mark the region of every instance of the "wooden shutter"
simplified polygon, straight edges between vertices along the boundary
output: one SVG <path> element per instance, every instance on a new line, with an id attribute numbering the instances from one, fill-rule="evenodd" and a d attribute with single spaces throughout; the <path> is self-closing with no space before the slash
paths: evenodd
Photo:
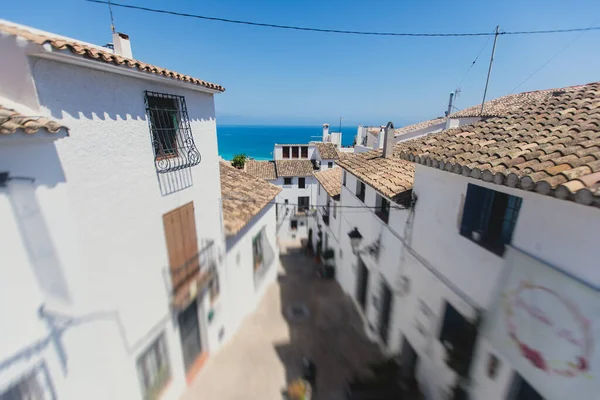
<path id="1" fill-rule="evenodd" d="M 163 215 L 163 219 L 169 262 L 171 269 L 183 266 L 189 260 L 196 256 L 198 252 L 198 245 L 195 221 L 195 215 L 193 201 Z"/>

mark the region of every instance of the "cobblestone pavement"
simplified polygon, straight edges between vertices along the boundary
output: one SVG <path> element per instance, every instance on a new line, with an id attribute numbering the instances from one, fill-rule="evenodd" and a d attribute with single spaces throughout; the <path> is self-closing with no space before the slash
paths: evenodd
<path id="1" fill-rule="evenodd" d="M 282 400 L 281 391 L 287 382 L 301 375 L 301 359 L 305 355 L 313 359 L 317 367 L 317 390 L 314 400 L 332 400 L 343 399 L 344 383 L 355 374 L 364 372 L 365 365 L 382 357 L 377 346 L 369 342 L 362 331 L 362 324 L 350 298 L 346 296 L 335 281 L 324 281 L 316 276 L 314 260 L 305 255 L 303 248 L 288 245 L 281 248 L 281 260 L 282 268 L 277 282 L 268 288 L 257 310 L 245 320 L 236 334 L 217 354 L 210 359 L 182 400 L 224 400 L 250 399 L 257 400 Z M 304 304 L 309 312 L 308 318 L 288 318 L 290 305 Z"/>

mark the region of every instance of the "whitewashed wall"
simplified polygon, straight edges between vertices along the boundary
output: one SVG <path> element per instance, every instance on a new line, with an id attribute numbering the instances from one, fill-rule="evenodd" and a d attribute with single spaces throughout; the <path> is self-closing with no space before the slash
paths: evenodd
<path id="1" fill-rule="evenodd" d="M 233 335 L 246 316 L 250 314 L 258 305 L 265 291 L 276 279 L 279 266 L 279 253 L 277 242 L 275 204 L 270 204 L 251 220 L 237 235 L 227 238 L 227 274 L 224 278 L 226 282 L 226 314 L 228 318 L 226 337 Z M 254 237 L 260 233 L 264 227 L 270 246 L 275 254 L 271 264 L 266 267 L 267 271 L 258 286 L 254 284 L 253 249 L 252 242 Z"/>
<path id="2" fill-rule="evenodd" d="M 32 72 L 42 113 L 69 127 L 70 136 L 57 142 L 55 147 L 28 144 L 17 150 L 1 147 L 0 170 L 8 170 L 13 175 L 36 177 L 33 192 L 41 210 L 40 217 L 47 225 L 51 242 L 67 281 L 73 304 L 59 308 L 68 317 L 80 322 L 63 333 L 61 342 L 68 361 L 68 376 L 56 367 L 55 356 L 47 356 L 51 377 L 60 398 L 132 399 L 141 396 L 135 366 L 136 359 L 161 332 L 165 333 L 168 343 L 173 380 L 166 394 L 167 398 L 178 398 L 185 386 L 185 382 L 178 329 L 170 314 L 169 299 L 163 275 L 169 267 L 162 220 L 163 213 L 194 200 L 198 238 L 216 241 L 216 254 L 225 255 L 224 237 L 220 219 L 219 177 L 213 95 L 41 59 L 31 60 Z M 166 175 L 157 178 L 144 104 L 144 89 L 185 96 L 195 143 L 203 157 L 201 164 L 191 169 L 191 186 L 169 195 L 160 195 Z M 1 315 L 4 336 L 16 338 L 0 348 L 0 362 L 11 361 L 11 353 L 20 349 L 37 337 L 46 335 L 37 316 L 37 307 L 48 300 L 32 294 L 39 290 L 30 273 L 35 267 L 27 258 L 27 249 L 18 236 L 2 244 L 10 244 L 10 251 L 1 251 L 12 269 L 23 271 L 21 297 L 28 297 L 18 315 L 3 308 Z M 220 346 L 219 332 L 226 322 L 218 308 L 214 320 L 209 324 L 202 318 L 201 324 L 206 325 L 202 344 L 204 349 L 215 350 Z M 13 226 L 17 223 L 9 201 L 10 194 L 3 190 L 0 194 L 0 215 Z M 0 371 L 0 391 L 14 378 Z M 24 328 L 33 324 L 32 337 L 22 335 Z M 204 307 L 200 312 L 201 318 L 208 310 Z M 220 266 L 220 277 L 227 272 Z M 1 280 L 7 285 L 13 285 L 12 281 Z M 0 296 L 10 293 L 7 287 Z"/>
<path id="3" fill-rule="evenodd" d="M 274 146 L 273 159 L 276 160 L 283 160 L 283 152 L 282 147 L 290 147 L 290 154 L 289 152 L 290 157 L 288 159 L 292 160 L 297 159 L 315 159 L 316 148 L 315 146 L 311 146 L 308 144 L 300 146 L 291 146 L 283 144 L 279 146 L 279 144 Z M 298 158 L 292 158 L 292 152 L 291 147 L 303 147 L 308 145 L 308 157 L 301 157 L 301 152 L 302 151 L 298 150 Z"/>
<path id="4" fill-rule="evenodd" d="M 319 170 L 320 171 L 324 171 L 328 169 L 334 168 L 338 167 L 337 166 L 334 159 L 322 159 L 321 162 L 321 166 Z M 332 166 L 330 167 L 329 168 L 329 163 L 332 163 Z"/>
<path id="5" fill-rule="evenodd" d="M 282 191 L 276 196 L 276 201 L 280 206 L 278 213 L 278 235 L 280 239 L 287 240 L 307 237 L 308 231 L 306 217 L 302 217 L 298 218 L 298 228 L 295 232 L 290 229 L 290 221 L 295 218 L 296 205 L 300 196 L 306 196 L 310 197 L 310 203 L 311 209 L 316 203 L 316 186 L 317 182 L 313 175 L 305 177 L 305 188 L 298 188 L 298 177 L 292 177 L 292 185 L 283 185 L 284 179 L 280 178 L 270 182 L 275 185 L 281 187 Z M 284 205 L 286 198 L 290 204 L 287 208 L 287 213 Z"/>

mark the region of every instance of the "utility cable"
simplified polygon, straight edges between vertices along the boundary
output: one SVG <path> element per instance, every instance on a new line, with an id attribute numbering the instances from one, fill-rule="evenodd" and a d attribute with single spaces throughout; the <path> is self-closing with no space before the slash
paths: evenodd
<path id="1" fill-rule="evenodd" d="M 256 203 L 258 202 L 262 202 L 262 200 L 253 199 L 245 198 L 239 198 L 227 196 L 223 196 L 222 199 L 227 200 L 246 202 Z M 337 208 L 362 209 L 379 209 L 382 207 L 364 205 L 360 206 L 342 205 L 336 205 Z M 270 201 L 266 204 L 271 204 L 289 206 L 304 206 L 304 204 L 284 203 L 274 201 Z M 390 209 L 396 209 L 403 210 L 407 209 L 407 208 L 390 204 Z M 310 207 L 316 207 L 314 208 L 323 207 L 327 207 L 327 205 L 310 205 Z"/>
<path id="2" fill-rule="evenodd" d="M 490 35 L 478 53 L 476 57 L 459 83 L 456 87 L 457 90 L 460 90 L 462 84 L 467 77 L 480 56 L 492 37 L 491 35 Z M 491 34 L 495 33 L 493 31 Z"/>
<path id="3" fill-rule="evenodd" d="M 237 24 L 281 29 L 327 33 L 355 35 L 386 36 L 425 37 L 457 37 L 480 36 L 494 36 L 496 33 L 483 32 L 461 33 L 412 33 L 390 32 L 356 31 L 321 28 L 305 27 L 286 25 L 264 23 L 215 17 L 165 10 L 151 8 L 118 3 L 111 1 L 110 4 L 114 7 L 118 7 L 150 12 L 214 21 Z M 600 30 L 600 25 L 594 27 L 530 31 L 499 32 L 499 35 L 515 35 L 546 34 L 586 31 L 595 30 Z M 100 0 L 84 0 L 88 2 L 102 4 L 108 4 L 108 1 Z"/>

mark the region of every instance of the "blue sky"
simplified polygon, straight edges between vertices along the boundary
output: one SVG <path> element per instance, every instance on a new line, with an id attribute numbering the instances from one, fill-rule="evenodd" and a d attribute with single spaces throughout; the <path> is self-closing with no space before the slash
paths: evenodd
<path id="1" fill-rule="evenodd" d="M 400 125 L 443 115 L 449 92 L 454 90 L 488 37 L 454 38 L 422 38 L 351 36 L 281 30 L 236 25 L 142 12 L 114 7 L 116 29 L 131 36 L 134 58 L 224 85 L 228 91 L 216 97 L 217 116 L 224 122 L 263 124 L 317 124 L 329 122 L 335 125 L 342 115 L 345 125 L 380 124 L 390 120 Z M 464 0 L 442 1 L 416 0 L 338 0 L 204 0 L 200 1 L 120 0 L 124 3 L 218 17 L 281 24 L 353 30 L 412 32 L 466 32 L 493 31 L 498 23 L 504 31 L 600 26 L 600 0 L 510 0 L 492 1 Z M 519 88 L 517 92 L 600 81 L 600 31 L 591 31 L 582 35 L 578 33 L 500 37 L 487 99 L 509 94 L 512 89 L 565 46 L 570 46 Z M 3 3 L 2 18 L 97 44 L 110 42 L 110 22 L 107 6 L 77 0 L 22 0 Z M 461 87 L 462 91 L 456 105 L 461 109 L 481 101 L 492 43 L 491 39 Z"/>

